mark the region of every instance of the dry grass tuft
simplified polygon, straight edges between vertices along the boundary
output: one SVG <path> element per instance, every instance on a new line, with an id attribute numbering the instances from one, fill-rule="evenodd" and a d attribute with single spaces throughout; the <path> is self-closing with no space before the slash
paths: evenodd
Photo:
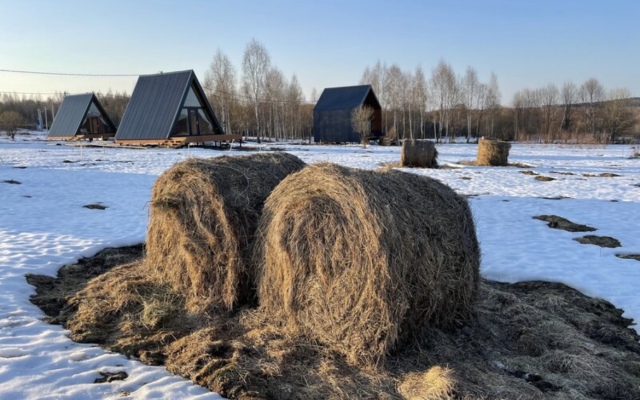
<path id="1" fill-rule="evenodd" d="M 406 400 L 439 400 L 456 399 L 455 392 L 456 380 L 453 375 L 453 370 L 449 368 L 435 365 L 425 372 L 416 372 L 407 374 L 402 380 L 398 386 L 398 391 Z"/>
<path id="2" fill-rule="evenodd" d="M 369 171 L 352 169 L 330 164 L 315 164 L 307 167 L 282 181 L 267 200 L 258 230 L 256 259 L 261 262 L 258 288 L 261 307 L 292 332 L 302 332 L 345 355 L 353 365 L 379 365 L 385 356 L 401 342 L 419 334 L 427 327 L 453 327 L 465 322 L 473 309 L 479 278 L 480 255 L 472 216 L 466 200 L 447 186 L 433 179 L 395 170 Z"/>
<path id="3" fill-rule="evenodd" d="M 478 150 L 476 162 L 476 165 L 481 166 L 508 166 L 508 157 L 511 144 L 502 141 L 492 140 L 481 138 L 478 143 Z"/>
<path id="4" fill-rule="evenodd" d="M 247 265 L 254 233 L 264 200 L 278 183 L 289 174 L 303 168 L 304 162 L 287 152 L 254 154 L 249 156 L 225 156 L 208 159 L 191 159 L 178 163 L 160 176 L 154 186 L 152 193 L 146 249 L 147 253 L 146 262 L 151 275 L 161 282 L 167 282 L 176 290 L 186 295 L 188 309 L 193 312 L 213 308 L 221 310 L 231 310 L 242 302 L 253 301 L 254 294 L 249 284 L 253 279 Z"/>
<path id="5" fill-rule="evenodd" d="M 426 140 L 420 140 L 410 139 L 402 142 L 401 158 L 400 163 L 401 167 L 438 168 L 437 159 L 438 154 L 434 142 Z"/>

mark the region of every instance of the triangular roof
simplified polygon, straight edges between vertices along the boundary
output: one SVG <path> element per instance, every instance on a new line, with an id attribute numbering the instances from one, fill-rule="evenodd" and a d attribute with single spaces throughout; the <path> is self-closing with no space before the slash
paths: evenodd
<path id="1" fill-rule="evenodd" d="M 369 93 L 373 94 L 377 107 L 380 107 L 379 103 L 371 86 L 372 85 L 360 85 L 356 86 L 338 87 L 324 89 L 313 111 L 346 110 L 350 110 L 362 105 L 367 98 Z"/>
<path id="2" fill-rule="evenodd" d="M 61 105 L 48 132 L 48 137 L 72 137 L 78 134 L 83 123 L 93 103 L 99 112 L 101 117 L 109 129 L 111 134 L 116 133 L 116 128 L 110 119 L 94 93 L 84 93 L 86 94 L 69 95 L 65 96 Z"/>
<path id="3" fill-rule="evenodd" d="M 182 109 L 190 89 L 193 87 L 196 96 L 203 110 L 212 123 L 214 131 L 218 134 L 224 134 L 222 129 L 193 70 L 182 71 L 140 76 L 137 82 L 128 105 L 123 116 L 115 140 L 168 140 L 172 130 L 179 117 L 180 110 Z"/>

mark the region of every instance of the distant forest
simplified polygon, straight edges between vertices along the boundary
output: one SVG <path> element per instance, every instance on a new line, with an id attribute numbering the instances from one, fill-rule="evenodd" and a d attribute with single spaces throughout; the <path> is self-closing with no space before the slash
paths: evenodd
<path id="1" fill-rule="evenodd" d="M 483 137 L 520 141 L 586 143 L 627 143 L 640 141 L 640 98 L 633 98 L 627 88 L 604 88 L 595 77 L 580 84 L 567 81 L 560 87 L 550 84 L 540 88 L 527 88 L 517 91 L 507 106 L 501 97 L 497 75 L 492 74 L 486 82 L 481 81 L 474 67 L 468 67 L 464 73 L 458 73 L 442 59 L 427 78 L 421 66 L 409 72 L 394 64 L 389 65 L 379 62 L 363 71 L 359 84 L 371 84 L 383 109 L 383 131 L 399 138 L 425 138 L 443 142 L 462 136 L 470 141 Z M 306 100 L 295 73 L 289 80 L 273 63 L 267 49 L 259 41 L 253 40 L 245 47 L 240 73 L 219 48 L 201 83 L 225 131 L 271 140 L 292 139 L 309 140 L 313 133 L 313 108 L 319 96 L 315 88 Z M 44 98 L 39 95 L 22 95 L 3 92 L 0 86 L 0 131 L 15 132 L 15 126 L 34 129 L 39 109 L 43 122 L 50 124 L 65 95 L 61 93 Z M 114 123 L 118 126 L 129 100 L 129 93 L 110 92 L 95 94 Z"/>

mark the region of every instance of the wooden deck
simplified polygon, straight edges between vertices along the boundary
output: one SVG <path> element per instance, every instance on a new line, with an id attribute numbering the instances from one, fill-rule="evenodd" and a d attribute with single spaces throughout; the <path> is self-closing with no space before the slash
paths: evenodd
<path id="1" fill-rule="evenodd" d="M 124 146 L 154 146 L 174 148 L 180 148 L 186 146 L 191 143 L 220 142 L 230 142 L 234 141 L 238 142 L 242 142 L 242 135 L 238 134 L 233 134 L 231 135 L 212 135 L 190 136 L 171 137 L 171 138 L 164 140 L 116 140 L 115 143 Z"/>

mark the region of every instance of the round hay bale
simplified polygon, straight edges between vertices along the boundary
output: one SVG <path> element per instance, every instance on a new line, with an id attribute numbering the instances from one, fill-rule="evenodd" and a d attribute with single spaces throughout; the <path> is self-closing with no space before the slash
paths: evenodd
<path id="1" fill-rule="evenodd" d="M 435 147 L 435 143 L 427 140 L 421 140 L 409 139 L 402 142 L 401 160 L 400 163 L 402 167 L 434 168 L 437 168 L 437 157 L 438 153 Z"/>
<path id="2" fill-rule="evenodd" d="M 454 327 L 466 320 L 472 310 L 479 282 L 480 253 L 471 212 L 466 200 L 447 186 L 431 178 L 394 170 L 371 171 L 359 170 L 324 163 L 308 166 L 283 180 L 267 199 L 259 225 L 256 243 L 259 303 L 266 312 L 290 330 L 304 333 L 344 354 L 351 364 L 378 365 L 387 353 L 402 341 L 419 335 L 422 329 L 431 326 Z"/>
<path id="3" fill-rule="evenodd" d="M 293 155 L 281 152 L 256 154 L 248 156 L 227 156 L 205 159 L 192 158 L 176 164 L 160 176 L 153 187 L 147 236 L 145 262 L 151 274 L 160 280 L 170 283 L 175 290 L 184 294 L 187 300 L 187 308 L 194 313 L 214 308 L 232 310 L 237 304 L 255 298 L 255 289 L 250 286 L 254 280 L 247 266 L 256 227 L 265 199 L 277 184 L 289 174 L 302 168 L 305 164 Z"/>
<path id="4" fill-rule="evenodd" d="M 476 165 L 483 166 L 508 166 L 508 157 L 511 144 L 507 142 L 500 141 L 481 138 L 478 143 L 478 149 Z"/>

